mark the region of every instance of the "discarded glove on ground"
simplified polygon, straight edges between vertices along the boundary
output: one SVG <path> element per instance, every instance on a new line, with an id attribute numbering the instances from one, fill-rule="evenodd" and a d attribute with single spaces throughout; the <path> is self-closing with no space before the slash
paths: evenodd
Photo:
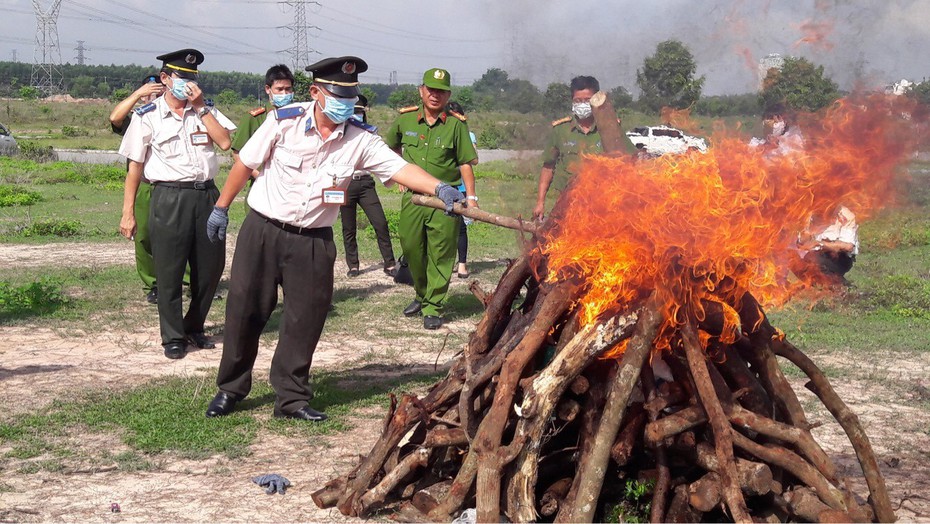
<path id="1" fill-rule="evenodd" d="M 291 485 L 290 481 L 284 477 L 278 474 L 266 474 L 253 478 L 252 481 L 260 486 L 265 487 L 265 492 L 270 495 L 276 493 L 285 494 L 286 489 Z"/>

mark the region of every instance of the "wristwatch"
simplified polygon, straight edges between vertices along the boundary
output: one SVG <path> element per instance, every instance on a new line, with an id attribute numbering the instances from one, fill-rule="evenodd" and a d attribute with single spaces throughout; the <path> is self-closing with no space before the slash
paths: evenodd
<path id="1" fill-rule="evenodd" d="M 200 109 L 197 113 L 199 117 L 203 117 L 207 114 L 211 112 L 211 108 L 210 107 L 205 105 L 204 107 Z"/>
<path id="2" fill-rule="evenodd" d="M 466 199 L 469 200 L 475 201 L 477 202 L 479 200 L 477 196 L 473 195 L 469 195 L 471 196 L 466 196 Z"/>

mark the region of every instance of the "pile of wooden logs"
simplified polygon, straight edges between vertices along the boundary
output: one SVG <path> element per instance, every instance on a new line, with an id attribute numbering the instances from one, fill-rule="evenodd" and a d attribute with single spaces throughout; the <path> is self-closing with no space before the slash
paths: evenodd
<path id="1" fill-rule="evenodd" d="M 604 507 L 616 498 L 630 478 L 653 483 L 650 520 L 676 522 L 708 520 L 761 521 L 893 521 L 895 517 L 869 441 L 854 415 L 839 398 L 821 371 L 769 324 L 760 306 L 747 292 L 732 308 L 740 315 L 740 332 L 732 344 L 720 343 L 723 315 L 708 301 L 705 319 L 681 322 L 669 351 L 655 352 L 654 340 L 664 319 L 654 294 L 641 300 L 636 306 L 583 327 L 573 306 L 584 286 L 572 281 L 538 284 L 528 256 L 511 263 L 493 294 L 484 296 L 486 310 L 463 354 L 454 361 L 446 378 L 434 385 L 422 399 L 408 393 L 392 403 L 380 439 L 356 467 L 312 494 L 319 508 L 336 507 L 344 514 L 363 517 L 377 511 L 390 511 L 401 521 L 450 521 L 465 509 L 475 507 L 480 522 L 553 520 L 566 523 L 604 520 Z M 847 487 L 836 467 L 810 434 L 811 425 L 775 357 L 785 357 L 810 377 L 807 387 L 817 395 L 847 433 L 862 467 L 870 491 L 869 504 L 862 504 Z M 712 340 L 704 350 L 699 332 Z M 602 358 L 619 350 L 619 358 Z"/>
<path id="2" fill-rule="evenodd" d="M 337 507 L 344 515 L 363 517 L 382 511 L 403 522 L 450 521 L 469 508 L 476 508 L 478 522 L 527 521 L 586 522 L 606 520 L 606 507 L 618 500 L 631 481 L 652 486 L 649 516 L 652 522 L 735 521 L 893 522 L 895 518 L 872 448 L 858 421 L 814 364 L 770 324 L 753 296 L 726 286 L 685 294 L 701 304 L 682 304 L 668 320 L 667 290 L 645 291 L 624 310 L 604 314 L 586 325 L 575 306 L 587 290 L 583 281 L 541 282 L 537 275 L 547 275 L 545 258 L 526 255 L 511 263 L 491 295 L 473 289 L 486 308 L 462 355 L 455 359 L 447 375 L 421 398 L 408 393 L 392 401 L 380 438 L 354 469 L 331 480 L 311 496 L 319 508 Z M 871 494 L 864 505 L 850 490 L 834 464 L 810 434 L 811 426 L 776 357 L 788 360 L 809 377 L 808 388 L 823 402 L 849 437 Z M 620 151 L 623 139 L 614 112 L 602 92 L 591 99 L 605 151 Z M 468 216 L 529 232 L 535 227 L 506 217 Z M 739 317 L 735 334 L 725 328 L 735 317 Z"/>

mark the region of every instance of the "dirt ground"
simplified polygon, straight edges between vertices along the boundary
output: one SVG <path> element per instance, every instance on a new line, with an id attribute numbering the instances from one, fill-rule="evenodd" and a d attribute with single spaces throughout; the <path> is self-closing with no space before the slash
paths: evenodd
<path id="1" fill-rule="evenodd" d="M 334 476 L 352 468 L 359 454 L 368 452 L 380 432 L 380 414 L 375 410 L 352 419 L 354 430 L 308 442 L 262 432 L 247 457 L 229 459 L 221 455 L 206 460 L 154 459 L 161 466 L 152 471 L 127 472 L 117 470 L 115 464 L 92 470 L 39 471 L 28 475 L 9 468 L 0 480 L 12 489 L 0 492 L 0 522 L 108 522 L 291 521 L 352 522 L 335 510 L 318 510 L 309 495 Z M 195 351 L 180 361 L 169 361 L 162 356 L 156 324 L 132 332 L 64 333 L 51 328 L 3 327 L 0 341 L 0 420 L 42 409 L 56 399 L 67 399 L 76 392 L 102 388 L 119 390 L 157 376 L 203 376 L 218 365 L 221 349 Z M 876 369 L 876 373 L 900 373 L 900 379 L 917 385 L 906 392 L 869 381 L 849 379 L 834 384 L 840 395 L 860 417 L 878 455 L 900 521 L 930 521 L 930 416 L 913 404 L 930 384 L 920 382 L 930 376 L 930 357 L 895 362 L 895 369 Z M 127 244 L 67 244 L 67 259 L 62 245 L 30 246 L 0 244 L 0 264 L 31 265 L 65 264 L 84 265 L 132 264 L 132 253 Z M 856 493 L 868 495 L 849 441 L 823 408 L 818 408 L 800 379 L 791 380 L 813 422 L 825 422 L 814 434 L 851 482 Z M 377 349 L 379 342 L 366 339 L 330 341 L 324 335 L 314 359 L 314 369 L 345 369 L 359 355 L 359 348 Z M 250 480 L 253 476 L 273 472 L 283 474 L 293 483 L 286 496 L 268 496 Z M 405 351 L 391 363 L 432 366 L 437 357 L 435 346 Z M 113 435 L 89 435 L 83 444 L 117 453 L 129 449 Z M 213 393 L 213 384 L 205 379 L 204 387 L 192 401 L 192 409 L 203 410 Z M 273 348 L 262 346 L 255 370 L 268 370 Z M 461 321 L 451 323 L 447 329 L 466 332 L 474 327 Z M 359 277 L 374 282 L 386 278 L 377 270 Z M 121 513 L 109 511 L 113 502 L 120 504 Z M 450 357 L 458 348 L 446 348 L 444 358 Z M 337 267 L 337 279 L 344 278 L 344 268 Z"/>

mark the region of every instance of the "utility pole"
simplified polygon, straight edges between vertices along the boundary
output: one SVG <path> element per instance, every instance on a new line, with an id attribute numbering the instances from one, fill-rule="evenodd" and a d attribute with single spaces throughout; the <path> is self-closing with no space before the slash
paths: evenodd
<path id="1" fill-rule="evenodd" d="M 292 69 L 297 72 L 309 64 L 309 55 L 311 51 L 309 44 L 307 33 L 308 28 L 320 29 L 315 26 L 308 26 L 307 22 L 306 9 L 306 4 L 313 4 L 320 6 L 318 2 L 311 0 L 286 0 L 282 3 L 288 6 L 293 10 L 292 23 L 286 26 L 292 33 L 292 38 L 293 46 L 287 50 L 291 60 Z"/>
<path id="2" fill-rule="evenodd" d="M 15 49 L 14 48 L 11 52 L 12 58 L 12 62 L 17 62 L 17 50 Z"/>
<path id="3" fill-rule="evenodd" d="M 61 0 L 54 0 L 48 10 L 43 10 L 39 0 L 32 0 L 36 18 L 36 43 L 34 49 L 34 61 L 30 83 L 46 95 L 59 91 L 62 83 L 61 62 L 61 57 L 57 27 L 57 20 L 61 3 Z"/>
<path id="4" fill-rule="evenodd" d="M 398 84 L 397 75 L 397 71 L 395 70 L 390 72 L 389 77 L 389 85 L 393 86 L 397 86 Z"/>
<path id="5" fill-rule="evenodd" d="M 77 61 L 77 65 L 84 66 L 86 57 L 84 55 L 84 51 L 88 51 L 90 50 L 84 47 L 84 41 L 78 40 L 78 45 L 75 49 L 78 53 L 75 58 Z"/>

